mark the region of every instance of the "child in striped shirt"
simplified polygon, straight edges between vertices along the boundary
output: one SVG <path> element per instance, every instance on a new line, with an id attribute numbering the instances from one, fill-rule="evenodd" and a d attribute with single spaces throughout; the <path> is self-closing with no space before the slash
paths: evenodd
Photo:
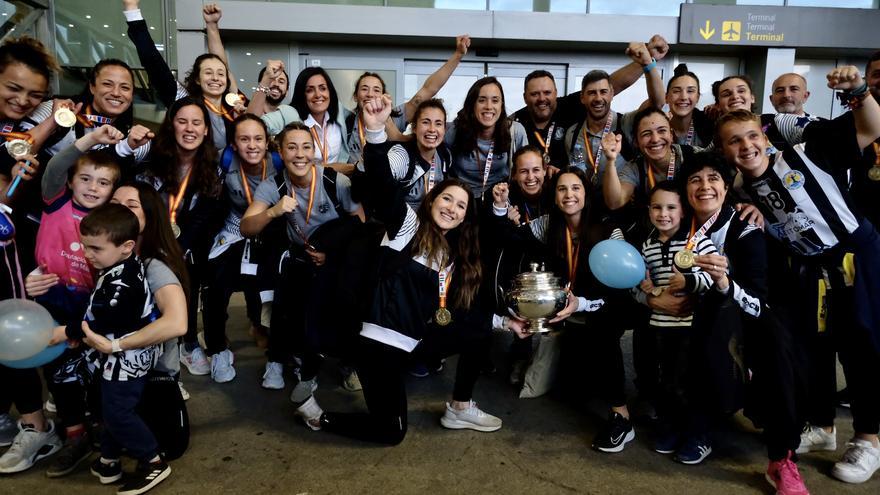
<path id="1" fill-rule="evenodd" d="M 693 221 L 683 223 L 684 213 L 677 185 L 671 181 L 664 181 L 657 184 L 651 192 L 649 203 L 649 216 L 654 229 L 642 246 L 642 254 L 648 270 L 647 276 L 640 286 L 633 289 L 634 297 L 643 304 L 647 304 L 647 294 L 659 295 L 664 291 L 699 295 L 711 288 L 712 278 L 693 264 L 693 255 L 716 254 L 717 250 L 708 236 L 703 235 L 711 224 L 711 220 L 704 226 L 696 226 Z M 659 364 L 659 382 L 654 398 L 659 419 L 655 452 L 666 454 L 676 453 L 675 459 L 686 464 L 698 464 L 711 453 L 711 445 L 707 437 L 707 429 L 694 420 L 687 403 L 686 385 L 690 348 L 690 332 L 693 315 L 672 315 L 653 309 L 648 325 L 636 331 L 649 332 L 656 338 Z"/>

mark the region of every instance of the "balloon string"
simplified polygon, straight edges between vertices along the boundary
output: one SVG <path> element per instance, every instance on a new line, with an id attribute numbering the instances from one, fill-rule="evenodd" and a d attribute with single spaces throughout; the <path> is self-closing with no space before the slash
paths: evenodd
<path id="1" fill-rule="evenodd" d="M 19 297 L 26 298 L 24 283 L 22 277 L 21 265 L 17 251 L 17 246 L 13 238 L 12 243 L 14 256 L 15 258 L 17 279 L 19 284 Z M 9 264 L 7 259 L 7 261 L 7 267 Z"/>

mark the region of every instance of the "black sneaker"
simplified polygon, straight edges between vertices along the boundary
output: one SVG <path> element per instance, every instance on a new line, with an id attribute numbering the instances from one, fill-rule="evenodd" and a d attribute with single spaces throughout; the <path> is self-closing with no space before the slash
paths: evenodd
<path id="1" fill-rule="evenodd" d="M 117 492 L 117 495 L 138 495 L 148 491 L 157 485 L 170 475 L 171 469 L 169 465 L 162 460 L 152 463 L 145 463 L 139 462 L 137 468 L 123 485 Z"/>
<path id="2" fill-rule="evenodd" d="M 850 395 L 847 387 L 835 393 L 837 401 L 839 407 L 850 408 Z"/>
<path id="3" fill-rule="evenodd" d="M 53 462 L 46 472 L 47 477 L 51 478 L 64 476 L 71 473 L 84 461 L 91 455 L 93 451 L 91 437 L 87 433 L 74 440 L 68 439 L 55 457 Z"/>
<path id="4" fill-rule="evenodd" d="M 119 481 L 122 477 L 122 471 L 121 464 L 118 460 L 107 463 L 102 463 L 100 457 L 91 464 L 90 472 L 97 477 L 102 484 L 110 484 Z"/>
<path id="5" fill-rule="evenodd" d="M 615 412 L 612 412 L 606 424 L 599 432 L 594 439 L 592 447 L 597 450 L 608 453 L 612 453 L 621 452 L 624 448 L 625 444 L 631 441 L 636 437 L 630 420 Z"/>

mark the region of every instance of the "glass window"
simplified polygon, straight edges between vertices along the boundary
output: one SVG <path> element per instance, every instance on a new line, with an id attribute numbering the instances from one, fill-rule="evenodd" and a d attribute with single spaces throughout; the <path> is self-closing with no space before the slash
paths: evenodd
<path id="1" fill-rule="evenodd" d="M 450 78 L 436 96 L 443 100 L 447 115 L 447 120 L 451 122 L 461 108 L 468 90 L 472 84 L 484 75 L 485 64 L 474 62 L 462 62 L 456 69 Z M 443 65 L 443 61 L 408 61 L 405 64 L 404 91 L 404 100 L 411 99 L 421 87 L 429 76 Z"/>
<path id="2" fill-rule="evenodd" d="M 134 45 L 126 37 L 127 26 L 120 4 L 114 3 L 111 9 L 102 2 L 95 2 L 91 0 L 69 0 L 55 3 L 56 56 L 62 65 L 82 67 L 91 67 L 101 59 L 110 57 L 122 59 L 133 67 L 141 67 Z M 169 54 L 174 51 L 169 49 L 168 36 L 165 29 L 165 17 L 163 13 L 163 2 L 142 2 L 140 7 L 150 29 L 151 34 L 160 52 Z M 173 67 L 176 65 L 175 58 L 171 57 L 168 64 Z"/>
<path id="3" fill-rule="evenodd" d="M 622 2 L 618 0 L 590 0 L 589 5 L 590 13 L 605 14 L 650 15 L 678 16 L 680 11 L 680 4 L 685 3 L 683 0 L 631 0 L 626 2 Z M 716 1 L 712 3 L 723 3 Z"/>
<path id="4" fill-rule="evenodd" d="M 337 69 L 325 68 L 331 79 L 343 106 L 349 110 L 354 110 L 356 103 L 353 97 L 354 89 L 358 79 L 366 70 L 362 69 Z M 368 70 L 371 72 L 378 74 L 386 84 L 386 91 L 391 97 L 392 101 L 395 101 L 396 89 L 396 72 L 388 70 Z"/>

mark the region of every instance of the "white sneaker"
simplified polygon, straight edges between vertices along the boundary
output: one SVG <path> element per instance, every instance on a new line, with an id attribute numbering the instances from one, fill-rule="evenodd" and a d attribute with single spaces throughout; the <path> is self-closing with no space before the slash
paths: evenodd
<path id="1" fill-rule="evenodd" d="M 57 408 L 54 401 L 54 398 L 50 392 L 48 398 L 44 404 L 44 408 L 46 412 L 53 413 L 53 414 L 57 413 Z"/>
<path id="2" fill-rule="evenodd" d="M 180 361 L 188 370 L 190 374 L 199 376 L 208 375 L 211 371 L 209 362 L 204 352 L 201 347 L 194 348 L 192 352 L 187 352 L 184 345 L 180 344 Z"/>
<path id="3" fill-rule="evenodd" d="M 55 431 L 54 422 L 47 420 L 49 431 L 41 432 L 29 426 L 25 428 L 19 421 L 18 426 L 19 432 L 14 439 L 10 448 L 0 458 L 0 473 L 15 473 L 27 470 L 36 462 L 53 454 L 61 448 L 62 443 Z"/>
<path id="4" fill-rule="evenodd" d="M 226 383 L 231 381 L 236 377 L 236 372 L 233 366 L 234 360 L 234 354 L 228 349 L 212 356 L 211 361 L 211 376 L 214 382 L 219 383 Z"/>
<path id="5" fill-rule="evenodd" d="M 446 403 L 446 410 L 440 421 L 442 426 L 451 429 L 471 429 L 484 432 L 491 432 L 500 429 L 502 425 L 501 419 L 486 413 L 479 409 L 474 401 L 470 400 L 467 408 L 463 410 L 458 410 L 452 407 L 450 403 Z"/>
<path id="6" fill-rule="evenodd" d="M 806 425 L 801 435 L 800 440 L 800 444 L 796 451 L 797 454 L 802 454 L 814 451 L 834 451 L 837 449 L 836 436 L 836 427 L 834 427 L 831 433 L 826 432 L 823 428 L 810 425 Z"/>
<path id="7" fill-rule="evenodd" d="M 318 386 L 316 378 L 312 378 L 314 379 L 298 382 L 291 393 L 290 400 L 297 404 L 301 404 L 307 401 L 312 395 Z"/>
<path id="8" fill-rule="evenodd" d="M 296 408 L 296 414 L 302 418 L 307 426 L 313 431 L 317 431 L 321 429 L 320 422 L 320 418 L 323 413 L 323 411 L 318 404 L 314 396 L 310 396 L 303 404 Z"/>
<path id="9" fill-rule="evenodd" d="M 282 390 L 285 386 L 285 382 L 283 376 L 283 367 L 282 363 L 274 362 L 267 362 L 265 366 L 265 371 L 263 376 L 262 385 L 263 388 L 273 390 Z"/>
<path id="10" fill-rule="evenodd" d="M 871 441 L 855 438 L 846 443 L 846 449 L 841 460 L 835 464 L 832 471 L 832 475 L 839 480 L 850 483 L 862 483 L 870 479 L 874 473 L 880 468 L 880 448 L 874 447 Z"/>
<path id="11" fill-rule="evenodd" d="M 190 395 L 186 389 L 185 389 L 183 384 L 182 381 L 178 380 L 178 385 L 181 396 L 184 401 L 188 401 L 190 399 Z"/>

